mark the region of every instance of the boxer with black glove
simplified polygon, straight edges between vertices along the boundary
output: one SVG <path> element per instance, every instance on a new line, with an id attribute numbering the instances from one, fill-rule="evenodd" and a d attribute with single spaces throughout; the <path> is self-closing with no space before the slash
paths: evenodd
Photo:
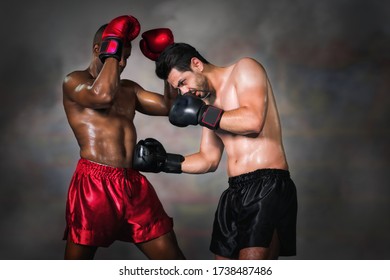
<path id="1" fill-rule="evenodd" d="M 169 114 L 169 120 L 174 125 L 182 127 L 190 125 L 201 125 L 211 129 L 202 129 L 199 150 L 186 156 L 182 164 L 182 172 L 189 174 L 203 174 L 216 171 L 223 157 L 223 152 L 226 152 L 226 170 L 229 176 L 228 187 L 221 196 L 215 214 L 210 249 L 215 255 L 215 259 L 276 259 L 280 256 L 292 256 L 296 254 L 297 190 L 290 176 L 288 164 L 283 145 L 280 119 L 273 90 L 265 69 L 261 63 L 250 57 L 244 57 L 229 65 L 221 66 L 210 63 L 191 45 L 184 43 L 175 43 L 166 47 L 158 57 L 155 70 L 156 75 L 184 94 L 175 100 Z"/>
<path id="2" fill-rule="evenodd" d="M 147 138 L 144 140 L 140 140 L 137 144 L 133 156 L 133 168 L 139 171 L 148 172 L 158 173 L 162 171 L 168 173 L 182 173 L 181 164 L 184 160 L 184 156 L 177 154 L 166 153 L 166 152 L 163 146 L 158 140 L 151 138 Z"/>
<path id="3" fill-rule="evenodd" d="M 219 124 L 221 119 L 224 112 L 223 110 L 214 106 L 210 105 L 206 105 L 203 100 L 193 95 L 185 94 L 185 95 L 178 97 L 173 104 L 170 110 L 169 115 L 169 121 L 174 125 L 180 127 L 185 127 L 189 125 L 198 125 L 204 126 L 210 129 L 215 130 L 219 128 Z"/>
<path id="4" fill-rule="evenodd" d="M 127 15 L 123 15 L 125 16 L 120 16 L 112 20 L 107 26 L 104 31 L 102 35 L 102 40 L 99 57 L 104 64 L 105 59 L 109 57 L 113 57 L 119 61 L 121 60 L 122 55 L 123 47 L 128 47 L 131 41 L 135 39 L 139 35 L 140 29 L 140 25 L 138 21 L 135 17 Z"/>

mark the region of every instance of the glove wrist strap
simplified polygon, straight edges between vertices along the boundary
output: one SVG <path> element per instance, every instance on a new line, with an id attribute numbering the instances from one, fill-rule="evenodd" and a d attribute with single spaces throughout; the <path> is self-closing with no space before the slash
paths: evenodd
<path id="1" fill-rule="evenodd" d="M 105 59 L 109 57 L 113 57 L 119 61 L 120 61 L 122 57 L 123 45 L 123 41 L 118 38 L 112 37 L 108 37 L 103 40 L 101 44 L 99 57 L 102 62 L 104 63 Z"/>
<path id="2" fill-rule="evenodd" d="M 222 109 L 209 105 L 207 105 L 201 115 L 201 117 L 199 121 L 199 124 L 213 130 L 215 130 L 219 128 L 219 124 L 221 119 L 224 112 Z"/>

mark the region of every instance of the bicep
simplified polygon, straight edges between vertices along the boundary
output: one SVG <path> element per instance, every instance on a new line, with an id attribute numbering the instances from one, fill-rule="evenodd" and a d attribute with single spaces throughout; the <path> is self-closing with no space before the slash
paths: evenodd
<path id="1" fill-rule="evenodd" d="M 255 133 L 259 133 L 262 129 L 264 125 L 268 102 L 267 97 L 267 79 L 265 72 L 259 64 L 254 61 L 246 61 L 244 64 L 239 66 L 242 69 L 237 69 L 235 76 L 234 83 L 235 93 L 237 97 L 237 101 L 236 108 L 225 112 L 222 117 L 220 124 L 220 128 L 235 134 L 245 135 Z"/>
<path id="2" fill-rule="evenodd" d="M 203 157 L 208 158 L 209 161 L 219 161 L 222 155 L 224 147 L 222 141 L 215 133 L 215 132 L 207 128 L 202 128 L 202 134 L 200 148 L 200 152 L 205 156 Z"/>
<path id="3" fill-rule="evenodd" d="M 259 118 L 263 118 L 267 107 L 268 98 L 267 97 L 267 77 L 265 71 L 261 65 L 256 62 L 252 61 L 247 63 L 248 64 L 244 71 L 243 71 L 237 76 L 236 85 L 236 89 L 240 108 L 244 108 L 250 111 L 255 117 Z"/>

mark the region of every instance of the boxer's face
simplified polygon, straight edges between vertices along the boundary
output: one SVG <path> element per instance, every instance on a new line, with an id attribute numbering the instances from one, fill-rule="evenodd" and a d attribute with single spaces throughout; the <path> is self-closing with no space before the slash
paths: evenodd
<path id="1" fill-rule="evenodd" d="M 178 90 L 181 95 L 187 94 L 191 94 L 196 96 L 202 99 L 206 98 L 210 95 L 211 91 L 207 78 L 202 74 L 197 72 L 191 71 L 187 71 L 183 72 L 176 70 L 178 69 L 173 68 L 168 76 L 168 81 L 172 86 Z"/>

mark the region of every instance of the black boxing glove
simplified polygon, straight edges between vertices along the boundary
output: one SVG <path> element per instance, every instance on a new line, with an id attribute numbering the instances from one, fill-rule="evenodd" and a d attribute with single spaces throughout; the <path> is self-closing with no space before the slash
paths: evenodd
<path id="1" fill-rule="evenodd" d="M 161 172 L 172 173 L 182 173 L 181 164 L 184 160 L 184 156 L 177 154 L 166 153 L 165 149 L 161 143 L 155 139 L 151 138 L 147 138 L 144 140 L 140 140 L 135 147 L 135 150 L 133 156 L 133 168 L 140 171 L 157 173 Z"/>
<path id="2" fill-rule="evenodd" d="M 188 94 L 181 96 L 177 97 L 172 106 L 169 113 L 169 120 L 172 124 L 176 126 L 183 127 L 190 125 L 198 125 L 204 126 L 210 129 L 215 130 L 219 128 L 219 124 L 224 111 L 221 109 L 211 105 L 207 105 L 199 98 L 192 95 Z"/>

